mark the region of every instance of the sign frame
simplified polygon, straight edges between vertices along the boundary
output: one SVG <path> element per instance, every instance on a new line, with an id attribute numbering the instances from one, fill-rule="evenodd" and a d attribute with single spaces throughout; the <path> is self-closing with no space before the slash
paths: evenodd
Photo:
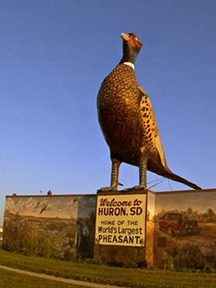
<path id="1" fill-rule="evenodd" d="M 115 246 L 123 247 L 146 248 L 146 233 L 147 211 L 147 190 L 142 189 L 138 190 L 132 190 L 128 192 L 122 191 L 111 191 L 113 192 L 99 191 L 97 194 L 96 209 L 95 232 L 95 245 L 103 246 L 110 246 L 108 247 Z M 137 233 L 138 235 L 138 231 L 143 232 L 143 236 L 139 237 L 140 241 L 137 236 L 126 238 L 130 236 L 131 230 L 123 225 L 121 230 L 125 231 L 123 240 L 116 231 L 120 232 L 119 224 L 117 227 L 115 220 L 110 221 L 107 219 L 111 216 L 108 215 L 105 215 L 104 221 L 115 222 L 111 224 L 111 228 L 109 225 L 107 228 L 108 235 L 112 235 L 112 233 L 108 233 L 114 231 L 116 235 L 114 243 L 110 240 L 115 238 L 107 236 L 109 240 L 108 242 L 104 242 L 98 240 L 100 234 L 99 231 L 99 221 L 101 221 L 101 218 L 98 212 L 99 205 L 99 201 L 100 201 L 102 197 L 107 199 L 107 201 L 127 201 L 132 203 L 129 208 L 134 208 L 134 200 L 138 200 L 142 198 L 142 204 L 137 206 L 143 208 L 143 212 L 142 212 L 140 217 L 137 216 L 137 224 L 132 224 L 132 230 L 136 236 Z M 127 221 L 130 222 L 129 218 L 132 216 L 128 214 L 128 209 L 126 209 L 127 213 L 119 216 L 123 216 L 126 219 L 125 222 Z M 134 244 L 132 239 L 136 239 Z M 116 217 L 117 216 L 112 214 L 112 217 Z M 140 220 L 142 216 L 145 219 Z M 110 211 L 114 214 L 113 210 Z M 115 240 L 118 238 L 120 241 Z M 126 210 L 122 210 L 123 213 Z M 130 238 L 130 241 L 126 240 Z M 132 209 L 133 213 L 135 211 Z M 106 234 L 106 232 L 101 232 Z M 105 228 L 102 229 L 105 231 Z M 108 217 L 106 220 L 106 216 Z"/>

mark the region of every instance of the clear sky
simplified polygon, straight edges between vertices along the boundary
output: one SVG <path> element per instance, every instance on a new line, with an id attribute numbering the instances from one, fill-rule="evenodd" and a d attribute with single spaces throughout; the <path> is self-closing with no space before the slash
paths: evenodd
<path id="1" fill-rule="evenodd" d="M 144 44 L 136 63 L 136 73 L 138 82 L 147 90 L 154 108 L 168 164 L 172 171 L 205 188 L 215 188 L 216 138 L 215 126 L 216 122 L 216 16 L 216 2 L 212 0 L 162 0 L 111 0 L 107 1 L 91 0 L 36 0 L 0 0 L 0 165 L 0 224 L 2 220 L 5 195 L 18 194 L 45 194 L 49 189 L 55 194 L 84 193 L 95 193 L 98 188 L 109 185 L 111 166 L 108 147 L 104 140 L 97 121 L 96 98 L 102 79 L 115 67 L 122 55 L 122 42 L 120 32 L 135 32 Z M 138 168 L 123 164 L 120 173 L 120 182 L 129 187 L 138 184 Z M 166 179 L 162 184 L 152 188 L 156 191 L 171 190 L 169 183 Z M 173 190 L 188 189 L 186 185 L 170 182 Z M 152 181 L 161 177 L 148 173 L 148 181 Z"/>

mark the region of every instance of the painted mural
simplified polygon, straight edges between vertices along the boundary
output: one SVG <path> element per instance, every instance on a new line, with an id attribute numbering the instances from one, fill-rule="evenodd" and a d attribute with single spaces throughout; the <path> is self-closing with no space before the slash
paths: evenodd
<path id="1" fill-rule="evenodd" d="M 67 260 L 75 258 L 93 258 L 95 224 L 96 196 L 92 195 L 84 196 L 72 196 L 43 196 L 25 197 L 20 196 L 6 197 L 6 202 L 4 220 L 4 232 L 3 247 L 8 250 L 21 252 L 27 255 L 35 255 L 43 257 L 53 257 Z M 165 267 L 169 268 L 180 267 L 203 269 L 207 269 L 216 268 L 216 190 L 189 191 L 161 192 L 155 193 L 150 191 L 148 194 L 147 207 L 146 240 L 146 259 L 149 267 Z"/>
<path id="2" fill-rule="evenodd" d="M 155 225 L 155 262 L 162 265 L 173 265 L 173 267 L 184 267 L 202 269 L 206 267 L 216 267 L 216 191 L 214 192 L 199 192 L 177 193 L 159 193 L 156 196 L 154 221 Z"/>
<path id="3" fill-rule="evenodd" d="M 96 202 L 96 196 L 74 196 L 30 197 L 6 197 L 6 202 L 4 218 L 4 231 L 3 248 L 12 251 L 18 251 L 28 255 L 35 255 L 43 257 L 53 257 L 68 260 L 74 258 L 93 258 L 95 210 Z"/>

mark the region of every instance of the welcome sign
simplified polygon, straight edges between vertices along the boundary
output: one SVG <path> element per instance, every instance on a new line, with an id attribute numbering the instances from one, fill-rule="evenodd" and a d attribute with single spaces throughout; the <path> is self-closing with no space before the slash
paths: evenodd
<path id="1" fill-rule="evenodd" d="M 146 194 L 130 194 L 128 195 L 98 195 L 97 198 L 96 226 L 95 235 L 95 244 L 104 245 L 113 245 L 128 246 L 145 247 L 145 232 L 146 210 Z"/>

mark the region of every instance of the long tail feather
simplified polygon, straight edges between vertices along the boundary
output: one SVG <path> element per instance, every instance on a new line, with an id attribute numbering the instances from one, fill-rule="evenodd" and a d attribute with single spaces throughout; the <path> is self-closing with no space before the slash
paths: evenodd
<path id="1" fill-rule="evenodd" d="M 170 179 L 184 184 L 196 190 L 202 190 L 202 188 L 195 184 L 175 174 L 171 172 L 169 173 L 170 172 L 166 172 L 162 174 L 164 175 L 163 176 Z"/>

